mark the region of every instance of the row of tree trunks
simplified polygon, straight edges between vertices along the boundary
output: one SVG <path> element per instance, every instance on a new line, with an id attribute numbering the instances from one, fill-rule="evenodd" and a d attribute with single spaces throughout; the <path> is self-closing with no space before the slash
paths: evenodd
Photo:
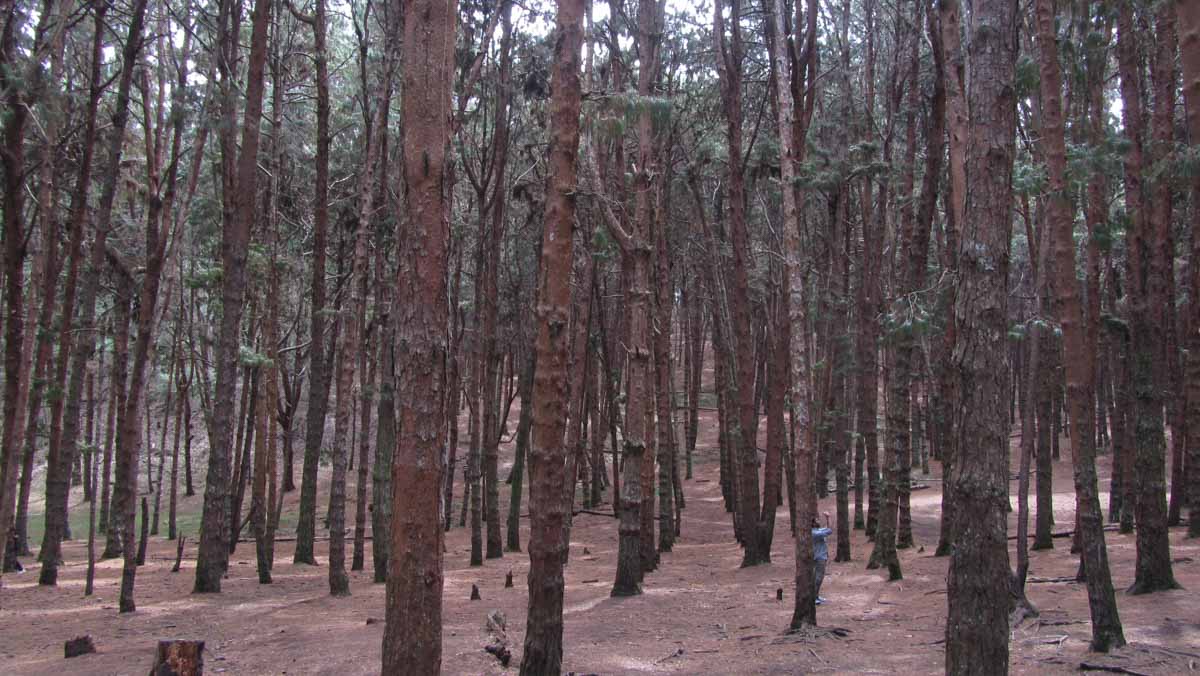
<path id="1" fill-rule="evenodd" d="M 1169 212 L 1165 214 L 1156 193 L 1150 202 L 1142 171 L 1146 163 L 1144 144 L 1144 113 L 1137 31 L 1131 6 L 1123 4 L 1118 15 L 1117 53 L 1123 105 L 1123 121 L 1131 149 L 1125 155 L 1125 201 L 1133 226 L 1127 230 L 1127 294 L 1130 312 L 1130 366 L 1133 402 L 1133 474 L 1137 487 L 1135 511 L 1137 526 L 1135 580 L 1129 591 L 1145 593 L 1176 587 L 1169 552 L 1165 475 L 1166 442 L 1163 423 L 1164 389 L 1158 385 L 1165 382 L 1163 309 L 1166 304 L 1165 262 L 1162 256 Z M 1163 125 L 1171 124 L 1174 93 L 1173 67 L 1175 51 L 1174 13 L 1166 2 L 1157 9 L 1155 25 L 1156 45 L 1151 71 L 1156 93 L 1151 123 L 1155 140 L 1150 153 L 1151 163 L 1157 158 Z M 1170 64 L 1165 62 L 1169 48 Z"/>
<path id="2" fill-rule="evenodd" d="M 498 122 L 493 140 L 489 173 L 494 186 L 486 214 L 481 219 L 481 246 L 484 258 L 484 268 L 481 276 L 482 306 L 481 331 L 482 393 L 482 457 L 485 482 L 484 507 L 487 525 L 485 558 L 500 558 L 503 554 L 502 526 L 500 517 L 498 467 L 501 429 L 499 380 L 502 355 L 497 348 L 500 258 L 506 211 L 506 187 L 505 180 L 508 157 L 512 59 L 511 2 L 506 2 L 496 10 L 502 14 L 503 29 L 500 47 L 499 95 L 496 102 L 495 118 Z"/>
<path id="3" fill-rule="evenodd" d="M 1190 441 L 1185 461 L 1187 472 L 1186 483 L 1191 487 L 1188 499 L 1189 516 L 1188 537 L 1200 537 L 1200 442 L 1200 407 L 1200 330 L 1200 303 L 1192 302 L 1189 306 L 1189 321 L 1191 329 L 1188 333 L 1186 368 L 1187 393 L 1185 418 L 1187 434 Z M 1184 98 L 1188 133 L 1193 147 L 1200 145 L 1200 5 L 1182 0 L 1175 0 L 1178 21 Z M 1190 232 L 1190 253 L 1193 261 L 1200 260 L 1200 217 L 1194 215 Z M 1200 267 L 1194 263 L 1189 266 L 1188 290 L 1190 298 L 1200 298 Z M 1200 202 L 1200 177 L 1195 177 L 1191 189 L 1194 214 Z"/>
<path id="4" fill-rule="evenodd" d="M 257 199 L 259 123 L 262 113 L 267 40 L 271 3 L 267 0 L 256 0 L 253 9 L 244 119 L 240 144 L 236 143 L 234 67 L 238 45 L 232 27 L 235 23 L 233 3 L 221 2 L 218 20 L 219 113 L 223 119 L 219 135 L 220 142 L 223 198 L 221 252 L 223 273 L 221 283 L 222 313 L 218 336 L 216 378 L 212 411 L 212 430 L 194 591 L 198 593 L 220 592 L 222 578 L 227 568 L 232 534 L 228 527 L 231 449 L 234 443 L 232 413 L 237 378 L 242 314 L 246 289 L 246 262 Z"/>
<path id="5" fill-rule="evenodd" d="M 106 247 L 117 190 L 117 177 L 124 145 L 124 132 L 129 116 L 129 104 L 135 65 L 143 43 L 142 30 L 146 3 L 140 0 L 136 5 L 122 51 L 122 65 L 109 144 L 108 163 L 95 222 L 96 231 L 82 285 L 77 331 L 70 356 L 62 433 L 57 456 L 48 460 L 46 503 L 47 522 L 40 554 L 44 563 L 39 578 L 39 584 L 56 585 L 62 540 L 65 535 L 69 489 L 79 433 L 79 403 L 87 361 L 94 351 L 96 300 L 101 270 L 110 262 Z M 145 359 L 143 355 L 130 373 L 129 389 L 117 414 L 116 455 L 116 477 L 111 515 L 114 523 L 123 526 L 121 537 L 127 557 L 122 583 L 121 610 L 132 610 L 133 522 L 136 511 L 136 462 L 140 441 L 139 414 Z M 119 294 L 132 295 L 132 283 L 120 261 L 112 260 Z M 154 311 L 151 307 L 146 317 L 146 333 L 150 331 Z M 128 354 L 114 354 L 114 359 L 125 362 Z M 140 376 L 135 372 L 139 365 L 144 368 Z M 153 299 L 158 299 L 156 279 Z M 142 334 L 140 310 L 138 336 Z"/>
<path id="6" fill-rule="evenodd" d="M 54 332 L 53 322 L 60 266 L 58 252 L 56 213 L 49 209 L 42 212 L 40 227 L 42 232 L 41 251 L 36 253 L 30 280 L 30 308 L 25 322 L 36 326 L 36 346 L 31 367 L 34 377 L 30 383 L 19 492 L 15 524 L 20 552 L 28 553 L 27 522 L 39 418 L 53 350 L 53 342 L 47 338 Z M 59 86 L 63 76 L 64 44 L 69 3 L 62 3 L 56 8 L 48 1 L 44 10 L 56 12 L 54 17 L 41 19 L 43 39 L 38 51 L 49 51 L 50 73 L 48 89 L 42 96 L 52 106 L 61 105 Z M 38 204 L 51 204 L 55 194 L 56 145 L 59 141 L 61 120 L 59 115 L 49 114 L 42 126 L 46 149 L 41 159 L 40 182 L 37 199 Z M 86 157 L 81 158 L 82 180 L 89 181 L 95 138 L 95 116 L 99 96 L 89 100 Z M 68 324 L 67 313 L 73 313 L 73 288 L 71 298 L 64 298 L 62 321 Z M 53 413 L 61 414 L 61 397 L 53 397 Z M 35 321 L 34 310 L 34 293 L 41 296 Z M 70 334 L 60 334 L 66 345 L 71 345 Z M 77 262 L 81 248 L 77 246 L 72 251 Z M 64 381 L 60 379 L 54 382 L 61 389 Z M 91 72 L 95 78 L 98 68 Z M 44 34 L 48 25 L 49 35 Z"/>
<path id="7" fill-rule="evenodd" d="M 947 205 L 943 265 L 952 276 L 957 273 L 959 251 L 960 231 L 964 226 L 967 193 L 966 164 L 969 123 L 966 95 L 965 58 L 961 45 L 961 14 L 958 0 L 940 0 L 938 5 L 946 83 L 947 155 L 948 175 L 946 201 Z M 954 408 L 957 401 L 957 384 L 951 359 L 942 358 L 937 369 L 937 393 L 935 409 L 935 421 L 941 445 L 940 452 L 943 476 L 943 490 L 939 540 L 934 555 L 945 556 L 951 553 L 957 507 L 953 485 L 958 459 L 958 415 Z M 945 324 L 940 342 L 943 355 L 953 355 L 957 341 L 957 288 L 949 284 L 938 300 L 943 311 Z"/>
<path id="8" fill-rule="evenodd" d="M 329 187 L 330 110 L 328 56 L 326 44 L 327 20 L 326 0 L 314 0 L 314 14 L 301 16 L 314 29 L 313 55 L 316 92 L 316 143 L 313 205 L 313 254 L 311 292 L 309 391 L 301 482 L 300 512 L 297 527 L 297 541 L 293 559 L 295 563 L 316 564 L 314 549 L 316 531 L 317 477 L 331 386 L 330 367 L 334 342 L 326 348 L 326 256 L 329 216 Z"/>
<path id="9" fill-rule="evenodd" d="M 743 67 L 744 51 L 741 25 L 742 13 L 741 0 L 730 0 L 730 24 L 727 30 L 721 2 L 714 5 L 714 31 L 729 159 L 728 218 L 732 260 L 728 299 L 730 327 L 726 357 L 735 363 L 734 376 L 738 380 L 737 401 L 728 402 L 738 423 L 730 435 L 733 445 L 731 462 L 736 464 L 737 488 L 736 510 L 742 533 L 743 567 L 770 562 L 770 543 L 765 541 L 759 527 L 760 495 L 757 442 L 758 417 L 755 402 L 755 348 L 752 342 L 748 273 L 750 252 L 746 218 L 746 204 L 743 141 Z"/>
<path id="10" fill-rule="evenodd" d="M 1082 564 L 1086 577 L 1092 624 L 1091 649 L 1102 652 L 1125 644 L 1108 566 L 1102 515 L 1097 490 L 1093 425 L 1094 367 L 1089 358 L 1095 351 L 1095 339 L 1088 341 L 1079 289 L 1075 276 L 1074 226 L 1065 192 L 1066 153 L 1062 99 L 1062 74 L 1058 58 L 1058 47 L 1053 0 L 1037 0 L 1036 19 L 1042 97 L 1042 151 L 1047 163 L 1049 183 L 1045 228 L 1051 232 L 1049 238 L 1043 240 L 1043 261 L 1051 260 L 1044 250 L 1052 244 L 1055 262 L 1051 267 L 1056 279 L 1057 309 L 1062 328 L 1067 382 L 1067 403 L 1070 413 L 1072 454 L 1075 482 L 1078 529 L 1081 534 Z M 1043 508 L 1039 486 L 1039 521 Z M 1039 456 L 1039 483 L 1042 475 Z"/>

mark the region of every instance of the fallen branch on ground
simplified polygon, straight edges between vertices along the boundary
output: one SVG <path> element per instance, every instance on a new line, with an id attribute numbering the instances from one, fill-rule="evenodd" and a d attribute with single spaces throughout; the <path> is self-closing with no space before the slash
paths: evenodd
<path id="1" fill-rule="evenodd" d="M 1079 670 L 1084 671 L 1101 671 L 1122 674 L 1126 674 L 1134 676 L 1150 676 L 1142 672 L 1135 671 L 1124 667 L 1113 665 L 1106 665 L 1094 663 L 1082 662 L 1079 665 Z"/>

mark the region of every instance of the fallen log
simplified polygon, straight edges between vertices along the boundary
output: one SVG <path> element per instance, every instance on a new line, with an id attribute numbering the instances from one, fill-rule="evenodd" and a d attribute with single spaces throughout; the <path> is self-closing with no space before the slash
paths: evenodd
<path id="1" fill-rule="evenodd" d="M 1057 539 L 1065 538 L 1074 536 L 1075 532 L 1074 530 L 1070 530 L 1066 531 L 1052 532 L 1051 537 Z M 1119 530 L 1119 526 L 1115 525 L 1103 527 L 1103 532 L 1115 532 Z M 1007 538 L 1009 541 L 1017 539 L 1017 535 L 1012 535 Z M 1031 533 L 1027 537 L 1031 539 L 1036 535 Z"/>

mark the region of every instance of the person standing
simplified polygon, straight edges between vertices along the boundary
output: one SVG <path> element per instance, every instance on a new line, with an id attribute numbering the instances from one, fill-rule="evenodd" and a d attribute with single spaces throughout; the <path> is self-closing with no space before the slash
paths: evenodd
<path id="1" fill-rule="evenodd" d="M 828 558 L 828 547 L 825 539 L 833 532 L 829 526 L 829 512 L 823 512 L 826 522 L 826 527 L 820 527 L 819 522 L 815 517 L 812 522 L 812 530 L 814 565 L 813 569 L 814 581 L 814 594 L 816 598 L 815 605 L 822 605 L 826 601 L 820 594 Z"/>

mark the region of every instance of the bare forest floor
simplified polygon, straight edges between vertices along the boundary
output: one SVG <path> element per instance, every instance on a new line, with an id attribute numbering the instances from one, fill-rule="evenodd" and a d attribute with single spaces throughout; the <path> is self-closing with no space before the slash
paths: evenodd
<path id="1" fill-rule="evenodd" d="M 905 580 L 890 584 L 880 572 L 864 569 L 871 547 L 861 531 L 853 532 L 850 563 L 830 563 L 817 618 L 823 626 L 847 629 L 845 638 L 784 636 L 793 602 L 793 555 L 786 507 L 779 509 L 772 564 L 739 570 L 741 556 L 720 493 L 714 445 L 715 419 L 705 410 L 695 479 L 684 484 L 687 500 L 680 540 L 646 581 L 644 595 L 621 599 L 609 598 L 616 562 L 616 519 L 584 513 L 576 516 L 566 577 L 564 670 L 585 674 L 682 673 L 686 674 L 937 673 L 942 672 L 947 558 L 935 558 L 941 485 L 936 476 L 917 480 L 928 487 L 912 493 L 912 522 L 917 547 L 900 552 Z M 188 538 L 183 572 L 171 574 L 176 543 L 152 537 L 147 565 L 138 570 L 135 614 L 117 615 L 120 560 L 99 563 L 95 596 L 85 599 L 86 531 L 75 527 L 77 539 L 66 544 L 58 588 L 37 587 L 37 564 L 27 558 L 25 575 L 6 575 L 0 599 L 0 674 L 145 674 L 151 664 L 156 641 L 164 637 L 205 639 L 208 672 L 236 674 L 377 674 L 383 624 L 366 622 L 384 617 L 384 585 L 372 584 L 369 570 L 351 573 L 352 597 L 334 599 L 327 594 L 326 568 L 291 564 L 293 541 L 279 542 L 272 586 L 257 584 L 252 542 L 239 545 L 221 595 L 191 595 L 200 495 L 183 503 L 181 523 Z M 1133 581 L 1134 536 L 1107 533 L 1114 582 L 1129 647 L 1106 657 L 1087 653 L 1089 629 L 1085 588 L 1071 581 L 1078 566 L 1066 538 L 1055 539 L 1055 549 L 1031 553 L 1029 596 L 1042 616 L 1011 631 L 1012 674 L 1071 673 L 1084 661 L 1120 666 L 1137 673 L 1186 674 L 1200 664 L 1200 540 L 1184 540 L 1182 528 L 1171 533 L 1176 578 L 1187 590 L 1132 597 L 1122 591 Z M 509 553 L 478 568 L 469 567 L 469 529 L 457 528 L 447 538 L 444 604 L 444 672 L 456 674 L 506 673 L 486 652 L 485 615 L 498 608 L 506 614 L 515 655 L 508 672 L 516 673 L 525 623 L 527 555 Z M 1070 530 L 1073 519 L 1071 472 L 1066 459 L 1054 465 L 1056 531 Z M 62 642 L 81 634 L 92 634 L 100 652 L 64 662 Z M 1102 487 L 1107 488 L 1109 458 L 1101 458 Z M 469 601 L 471 584 L 479 585 L 482 601 Z M 832 495 L 821 502 L 821 510 L 836 511 Z M 503 588 L 505 574 L 512 570 L 516 588 Z M 294 512 L 297 494 L 291 493 L 284 510 Z M 353 494 L 349 490 L 348 523 L 353 523 Z M 504 447 L 504 465 L 511 463 L 511 446 Z"/>

